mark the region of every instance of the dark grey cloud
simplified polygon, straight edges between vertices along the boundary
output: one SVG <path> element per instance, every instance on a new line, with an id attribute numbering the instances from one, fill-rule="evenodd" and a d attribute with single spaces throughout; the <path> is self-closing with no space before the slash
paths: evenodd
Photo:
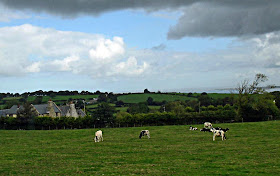
<path id="1" fill-rule="evenodd" d="M 181 6 L 185 6 L 196 2 L 196 0 L 172 0 L 174 1 L 166 0 L 23 0 L 0 0 L 0 4 L 1 3 L 7 7 L 19 10 L 30 10 L 38 12 L 44 12 L 52 14 L 66 17 L 70 17 L 77 16 L 83 14 L 97 15 L 103 13 L 110 11 L 113 11 L 129 9 L 144 9 L 148 11 L 163 9 L 177 8 Z"/>
<path id="2" fill-rule="evenodd" d="M 178 21 L 176 25 L 171 27 L 168 33 L 168 39 L 180 39 L 187 36 L 210 37 L 244 36 L 268 33 L 280 30 L 280 10 L 280 0 L 271 0 L 267 1 L 263 0 L 23 0 L 0 0 L 0 4 L 12 9 L 20 10 L 24 10 L 42 13 L 47 13 L 67 18 L 71 18 L 83 15 L 98 15 L 109 11 L 128 10 L 144 10 L 149 12 L 154 11 L 168 9 L 178 10 L 183 10 L 184 14 Z"/>
<path id="3" fill-rule="evenodd" d="M 186 36 L 211 37 L 227 37 L 255 35 L 263 34 L 280 30 L 280 13 L 279 9 L 280 5 L 270 4 L 265 5 L 261 6 L 247 7 L 216 6 L 212 4 L 204 3 L 200 3 L 187 7 L 184 11 L 184 15 L 181 17 L 176 25 L 171 27 L 168 33 L 168 39 L 179 39 Z"/>

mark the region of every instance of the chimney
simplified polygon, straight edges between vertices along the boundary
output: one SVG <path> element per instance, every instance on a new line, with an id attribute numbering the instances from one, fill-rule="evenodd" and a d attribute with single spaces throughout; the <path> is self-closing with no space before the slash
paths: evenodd
<path id="1" fill-rule="evenodd" d="M 72 102 L 70 102 L 70 117 L 78 117 L 78 114 L 75 108 L 75 104 Z"/>
<path id="2" fill-rule="evenodd" d="M 56 113 L 55 113 L 52 100 L 51 99 L 48 101 L 47 112 L 50 117 L 56 117 Z"/>

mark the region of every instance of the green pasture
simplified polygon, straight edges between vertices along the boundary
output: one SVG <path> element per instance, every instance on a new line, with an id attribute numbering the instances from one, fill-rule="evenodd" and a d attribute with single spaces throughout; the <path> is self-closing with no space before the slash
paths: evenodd
<path id="1" fill-rule="evenodd" d="M 235 97 L 238 95 L 236 94 L 230 94 L 216 93 L 211 93 L 207 94 L 210 95 L 208 96 L 214 99 L 218 99 L 218 98 L 222 99 L 227 97 L 231 97 L 231 96 Z"/>
<path id="2" fill-rule="evenodd" d="M 246 123 L 218 124 L 213 125 L 231 129 L 226 134 L 228 139 L 222 142 L 220 137 L 216 141 L 212 141 L 212 133 L 196 131 L 189 131 L 189 126 L 154 126 L 127 128 L 108 128 L 102 129 L 103 133 L 104 141 L 97 143 L 93 142 L 94 132 L 98 129 L 68 130 L 36 131 L 21 130 L 15 131 L 1 130 L 0 133 L 0 175 L 151 175 L 155 176 L 172 175 L 272 175 L 279 175 L 280 171 L 280 144 L 279 140 L 280 132 L 279 128 L 280 121 L 270 121 L 268 122 Z M 151 134 L 151 139 L 144 138 L 139 140 L 138 136 L 141 129 L 149 129 Z M 193 125 L 199 128 L 203 125 Z"/>
<path id="3" fill-rule="evenodd" d="M 61 102 L 69 100 L 69 98 L 72 98 L 73 100 L 76 99 L 84 99 L 88 101 L 89 100 L 93 98 L 97 98 L 99 96 L 97 95 L 69 95 L 65 96 L 60 95 L 53 97 L 53 98 L 49 96 L 43 96 L 42 102 L 46 103 L 46 102 L 50 100 L 50 99 L 55 102 L 59 101 Z M 36 97 L 37 96 L 29 96 L 27 100 L 30 101 L 34 101 Z"/>
<path id="4" fill-rule="evenodd" d="M 179 100 L 183 101 L 187 100 L 196 99 L 194 98 L 180 95 L 164 94 L 131 94 L 127 95 L 124 95 L 118 96 L 118 100 L 120 100 L 124 102 L 125 103 L 133 103 L 146 102 L 148 98 L 148 97 L 152 97 L 154 101 L 160 101 L 158 102 L 164 101 L 164 100 L 168 102 L 171 101 Z"/>
<path id="5" fill-rule="evenodd" d="M 7 105 L 0 105 L 0 109 L 4 109 L 6 106 Z"/>
<path id="6" fill-rule="evenodd" d="M 127 112 L 128 107 L 116 107 L 116 109 L 115 107 L 116 111 Z"/>
<path id="7" fill-rule="evenodd" d="M 3 100 L 10 101 L 14 100 L 18 100 L 22 98 L 23 97 L 4 97 Z"/>

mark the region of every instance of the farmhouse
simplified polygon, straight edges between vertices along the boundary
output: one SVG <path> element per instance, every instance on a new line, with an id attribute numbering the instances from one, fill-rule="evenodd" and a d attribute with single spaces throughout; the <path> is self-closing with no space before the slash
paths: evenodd
<path id="1" fill-rule="evenodd" d="M 85 112 L 80 109 L 76 109 L 75 106 L 75 104 L 71 102 L 70 104 L 65 106 L 61 106 L 59 107 L 61 111 L 62 115 L 62 116 L 69 117 L 82 117 L 86 116 Z"/>
<path id="2" fill-rule="evenodd" d="M 57 106 L 54 101 L 49 100 L 47 104 L 31 105 L 37 114 L 37 116 L 41 116 L 58 117 L 63 117 L 61 116 L 68 117 L 74 117 L 76 118 L 80 116 L 82 117 L 86 116 L 85 112 L 79 109 L 78 110 L 75 108 L 75 104 L 71 102 L 69 105 L 63 106 Z M 1 109 L 0 116 L 18 117 L 17 116 L 18 111 L 23 108 L 23 106 L 17 105 L 13 105 L 10 109 L 2 110 Z"/>

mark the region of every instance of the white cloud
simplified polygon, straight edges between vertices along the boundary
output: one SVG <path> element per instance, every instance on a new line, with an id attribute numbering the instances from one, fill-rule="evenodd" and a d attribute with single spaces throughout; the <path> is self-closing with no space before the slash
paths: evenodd
<path id="1" fill-rule="evenodd" d="M 148 64 L 144 62 L 143 65 L 137 65 L 137 61 L 135 57 L 132 59 L 129 58 L 127 62 L 121 62 L 126 58 L 131 57 L 126 55 L 125 44 L 122 37 L 113 37 L 113 39 L 108 39 L 101 35 L 81 33 L 82 32 L 60 31 L 54 29 L 37 27 L 29 24 L 23 24 L 25 25 L 10 27 L 6 27 L 0 28 L 0 45 L 1 49 L 0 54 L 0 69 L 1 67 L 0 75 L 8 75 L 12 76 L 19 75 L 24 75 L 29 73 L 48 72 L 69 72 L 77 74 L 83 74 L 88 75 L 93 78 L 102 77 L 113 77 L 117 75 L 122 75 L 122 77 L 142 74 L 147 67 Z M 119 70 L 113 74 L 112 70 L 114 70 L 118 64 L 125 64 L 126 69 Z M 16 72 L 10 71 L 16 68 Z"/>
<path id="2" fill-rule="evenodd" d="M 81 59 L 77 56 L 70 56 L 68 57 L 67 57 L 62 60 L 57 60 L 51 61 L 49 65 L 51 66 L 49 67 L 58 68 L 55 70 L 60 71 L 72 71 L 75 66 L 75 63 Z"/>
<path id="3" fill-rule="evenodd" d="M 40 62 L 35 62 L 31 64 L 31 65 L 26 67 L 26 72 L 33 73 L 40 72 L 40 68 L 41 64 Z"/>
<path id="4" fill-rule="evenodd" d="M 89 51 L 90 58 L 94 61 L 100 62 L 108 62 L 112 60 L 109 60 L 120 55 L 124 54 L 125 50 L 124 49 L 124 43 L 122 38 L 118 37 L 114 37 L 113 40 L 107 39 L 103 39 L 99 40 L 97 46 Z"/>
<path id="5" fill-rule="evenodd" d="M 234 45 L 224 50 L 216 50 L 206 53 L 172 52 L 167 49 L 163 50 L 156 50 L 150 49 L 138 50 L 130 48 L 125 48 L 125 41 L 120 37 L 115 37 L 111 39 L 106 38 L 102 35 L 98 35 L 67 31 L 59 31 L 54 29 L 38 27 L 26 24 L 27 25 L 0 28 L 0 76 L 23 76 L 29 73 L 35 74 L 64 72 L 70 75 L 75 74 L 86 75 L 96 80 L 135 80 L 136 77 L 143 80 L 153 82 L 154 86 L 170 87 L 166 84 L 170 81 L 173 87 L 197 87 L 213 85 L 221 86 L 219 85 L 236 86 L 236 79 L 243 79 L 240 77 L 236 77 L 236 74 L 243 75 L 253 74 L 259 72 L 266 74 L 274 83 L 279 82 L 280 52 L 279 33 L 268 34 L 253 38 L 249 38 L 233 41 L 241 45 Z"/>
<path id="6" fill-rule="evenodd" d="M 149 64 L 145 62 L 144 61 L 143 65 L 138 65 L 137 60 L 135 57 L 131 57 L 125 62 L 121 62 L 117 64 L 114 68 L 114 69 L 117 74 L 133 76 L 142 74 L 143 73 L 149 68 Z"/>

